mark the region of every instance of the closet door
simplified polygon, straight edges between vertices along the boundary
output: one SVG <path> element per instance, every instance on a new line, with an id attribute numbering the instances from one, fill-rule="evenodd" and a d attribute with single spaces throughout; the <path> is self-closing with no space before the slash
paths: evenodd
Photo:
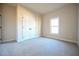
<path id="1" fill-rule="evenodd" d="M 29 15 L 24 15 L 23 18 L 23 23 L 22 21 L 23 27 L 22 25 L 23 29 L 22 27 L 23 31 L 22 30 L 23 33 L 23 37 L 22 35 L 23 39 L 24 40 L 35 38 L 35 33 L 36 35 L 35 28 L 35 18 L 31 15 L 27 16 Z"/>

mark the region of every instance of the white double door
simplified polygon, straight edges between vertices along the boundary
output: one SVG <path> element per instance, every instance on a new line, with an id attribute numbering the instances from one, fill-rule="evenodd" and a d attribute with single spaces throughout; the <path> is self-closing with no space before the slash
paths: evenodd
<path id="1" fill-rule="evenodd" d="M 36 31 L 35 27 L 36 29 L 35 24 L 35 18 L 32 16 L 26 16 L 26 14 L 23 18 L 22 23 L 22 39 L 25 40 L 35 38 L 35 36 L 36 32 L 34 31 Z"/>

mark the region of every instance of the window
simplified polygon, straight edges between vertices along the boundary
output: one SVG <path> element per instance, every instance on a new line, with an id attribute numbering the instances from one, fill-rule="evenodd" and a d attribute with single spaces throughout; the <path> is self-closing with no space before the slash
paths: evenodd
<path id="1" fill-rule="evenodd" d="M 50 33 L 57 34 L 59 33 L 59 18 L 57 16 L 56 18 L 52 18 L 50 21 Z"/>

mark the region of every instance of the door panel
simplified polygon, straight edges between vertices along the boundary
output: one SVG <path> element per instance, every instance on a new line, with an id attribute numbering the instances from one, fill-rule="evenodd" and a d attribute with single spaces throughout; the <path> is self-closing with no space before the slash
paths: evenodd
<path id="1" fill-rule="evenodd" d="M 23 40 L 29 39 L 28 27 L 28 19 L 29 21 L 28 16 L 24 16 L 23 19 Z"/>

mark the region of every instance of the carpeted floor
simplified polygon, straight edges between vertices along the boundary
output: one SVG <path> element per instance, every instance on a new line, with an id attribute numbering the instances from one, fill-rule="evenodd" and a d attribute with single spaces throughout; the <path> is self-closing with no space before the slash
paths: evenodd
<path id="1" fill-rule="evenodd" d="M 0 44 L 0 55 L 3 56 L 79 56 L 79 50 L 77 45 L 75 44 L 66 42 L 53 39 L 46 38 L 40 37 L 41 38 L 26 40 L 19 43 L 15 43 L 17 42 L 10 43 Z"/>

